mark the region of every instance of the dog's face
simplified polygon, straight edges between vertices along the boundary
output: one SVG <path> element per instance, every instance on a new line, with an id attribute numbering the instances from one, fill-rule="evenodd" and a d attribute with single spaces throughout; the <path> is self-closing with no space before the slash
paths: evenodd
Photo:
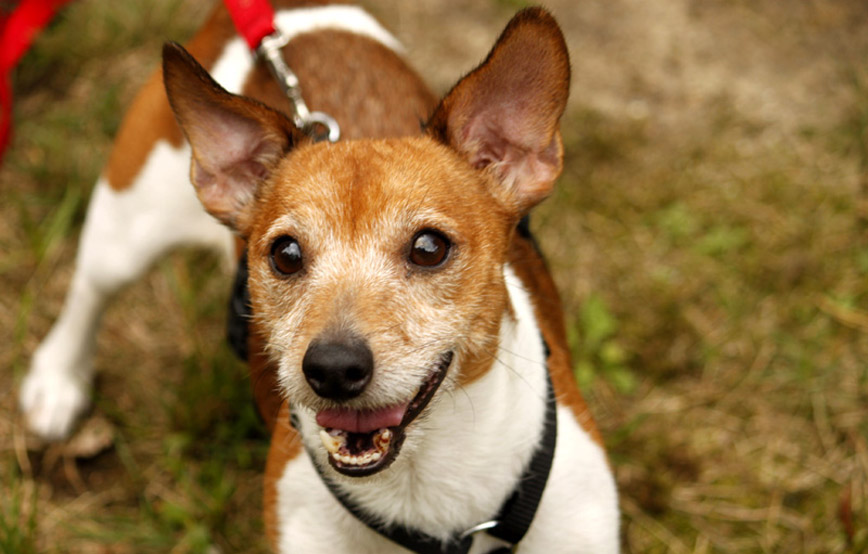
<path id="1" fill-rule="evenodd" d="M 561 167 L 562 151 L 557 125 L 566 100 L 569 71 L 563 37 L 547 13 L 531 9 L 513 19 L 485 63 L 460 82 L 442 102 L 429 123 L 428 134 L 415 138 L 309 144 L 283 116 L 255 102 L 224 93 L 179 46 L 164 49 L 164 74 L 171 104 L 193 148 L 192 180 L 206 209 L 247 239 L 251 298 L 256 327 L 278 368 L 280 388 L 293 405 L 314 411 L 331 465 L 346 475 L 361 476 L 379 472 L 394 460 L 413 421 L 442 390 L 474 380 L 486 371 L 496 353 L 500 321 L 509 308 L 502 270 L 513 228 L 521 216 L 548 194 Z"/>
<path id="2" fill-rule="evenodd" d="M 280 385 L 293 403 L 316 411 L 324 427 L 340 430 L 342 417 L 364 417 L 349 437 L 335 431 L 325 444 L 343 446 L 344 462 L 335 457 L 336 467 L 369 470 L 386 465 L 397 451 L 404 427 L 434 394 L 441 379 L 471 378 L 469 360 L 481 366 L 480 353 L 490 362 L 504 305 L 502 262 L 513 217 L 486 189 L 488 182 L 449 149 L 426 137 L 414 139 L 351 142 L 300 147 L 284 159 L 258 197 L 249 237 L 250 290 L 256 322 L 278 364 Z M 374 449 L 374 433 L 391 427 L 391 449 Z M 346 439 L 362 440 L 362 446 L 336 444 Z M 460 376 L 449 367 L 464 367 Z"/>

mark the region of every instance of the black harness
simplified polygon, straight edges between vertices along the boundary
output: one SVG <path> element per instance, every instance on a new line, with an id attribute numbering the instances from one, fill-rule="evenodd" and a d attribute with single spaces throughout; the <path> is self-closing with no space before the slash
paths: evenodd
<path id="1" fill-rule="evenodd" d="M 493 520 L 479 524 L 444 543 L 417 530 L 403 526 L 385 526 L 350 500 L 348 496 L 331 481 L 315 461 L 314 466 L 333 495 L 349 512 L 370 528 L 395 543 L 417 554 L 467 554 L 472 546 L 474 533 L 485 532 L 513 546 L 496 548 L 489 554 L 500 554 L 512 552 L 525 535 L 533 520 L 550 473 L 556 443 L 557 425 L 555 396 L 551 380 L 547 373 L 547 395 L 544 428 L 541 442 L 521 477 L 515 490 L 502 506 L 500 512 Z M 242 361 L 247 361 L 248 353 L 247 345 L 249 330 L 248 326 L 252 313 L 247 283 L 248 279 L 247 254 L 246 250 L 240 257 L 230 299 L 227 327 L 227 340 L 235 353 Z M 519 223 L 518 230 L 523 237 L 531 239 L 526 218 Z M 549 346 L 543 341 L 546 357 L 550 354 Z"/>

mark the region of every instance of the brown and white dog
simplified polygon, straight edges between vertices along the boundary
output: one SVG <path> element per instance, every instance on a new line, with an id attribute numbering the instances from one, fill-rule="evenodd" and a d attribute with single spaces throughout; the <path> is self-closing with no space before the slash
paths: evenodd
<path id="1" fill-rule="evenodd" d="M 562 34 L 552 17 L 540 9 L 524 10 L 512 20 L 485 61 L 456 85 L 439 104 L 399 55 L 397 41 L 362 9 L 298 1 L 278 11 L 275 25 L 291 38 L 283 55 L 300 79 L 309 106 L 337 118 L 344 135 L 339 143 L 313 143 L 285 116 L 292 108 L 264 67 L 254 63 L 221 7 L 184 49 L 169 44 L 164 50 L 164 82 L 156 74 L 136 99 L 123 124 L 108 165 L 93 194 L 67 304 L 57 323 L 36 353 L 20 395 L 31 429 L 51 439 L 65 436 L 88 403 L 95 332 L 108 295 L 143 272 L 159 254 L 178 244 L 197 244 L 230 250 L 237 240 L 246 246 L 252 311 L 250 361 L 257 402 L 273 435 L 265 476 L 265 520 L 269 538 L 278 552 L 378 553 L 406 551 L 349 512 L 348 504 L 379 527 L 404 529 L 447 544 L 479 524 L 494 519 L 521 484 L 549 429 L 547 409 L 556 423 L 556 444 L 547 485 L 518 551 L 533 553 L 605 553 L 618 551 L 618 513 L 615 486 L 598 433 L 573 380 L 558 295 L 521 218 L 550 193 L 563 165 L 559 125 L 568 94 L 569 62 Z M 488 552 L 507 543 L 482 532 L 473 539 L 470 553 Z M 550 386 L 557 401 L 549 409 Z"/>

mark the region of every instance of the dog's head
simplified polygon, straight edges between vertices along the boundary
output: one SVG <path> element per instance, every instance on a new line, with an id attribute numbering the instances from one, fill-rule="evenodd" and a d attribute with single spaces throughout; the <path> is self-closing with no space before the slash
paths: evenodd
<path id="1" fill-rule="evenodd" d="M 164 77 L 170 103 L 193 149 L 191 179 L 205 209 L 247 241 L 251 299 L 256 326 L 278 368 L 279 386 L 294 406 L 314 411 L 331 464 L 343 474 L 360 476 L 378 472 L 396 458 L 409 425 L 442 389 L 473 381 L 486 372 L 496 354 L 500 322 L 509 309 L 502 267 L 518 219 L 550 193 L 563 164 L 558 123 L 568 95 L 569 65 L 565 43 L 555 20 L 540 8 L 522 11 L 510 22 L 486 60 L 449 91 L 429 121 L 424 136 L 399 139 L 346 141 L 335 144 L 309 142 L 284 115 L 252 100 L 224 92 L 179 45 L 164 48 Z"/>

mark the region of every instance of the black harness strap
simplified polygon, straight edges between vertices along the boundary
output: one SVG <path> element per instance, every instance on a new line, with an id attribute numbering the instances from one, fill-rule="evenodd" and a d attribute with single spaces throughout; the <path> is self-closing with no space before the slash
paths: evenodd
<path id="1" fill-rule="evenodd" d="M 557 438 L 557 419 L 555 395 L 550 377 L 546 371 L 547 381 L 547 395 L 545 425 L 542 441 L 522 477 L 517 488 L 511 497 L 504 505 L 497 519 L 498 525 L 487 531 L 491 535 L 514 545 L 518 544 L 526 534 L 533 520 L 551 470 Z"/>
<path id="2" fill-rule="evenodd" d="M 472 545 L 473 535 L 444 544 L 440 540 L 415 530 L 402 526 L 386 526 L 381 524 L 350 500 L 347 494 L 336 486 L 325 474 L 313 456 L 310 456 L 314 467 L 317 471 L 329 490 L 342 506 L 350 512 L 354 517 L 379 534 L 413 552 L 420 554 L 466 554 Z"/>

